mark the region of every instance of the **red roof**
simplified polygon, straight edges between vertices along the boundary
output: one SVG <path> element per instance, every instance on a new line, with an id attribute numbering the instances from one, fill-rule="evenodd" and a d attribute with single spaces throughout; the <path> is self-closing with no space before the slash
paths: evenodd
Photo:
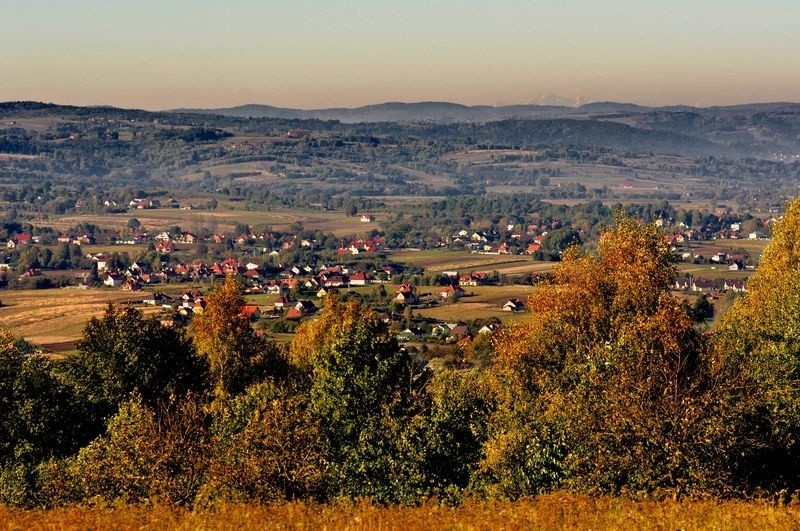
<path id="1" fill-rule="evenodd" d="M 252 318 L 255 314 L 260 312 L 258 305 L 245 305 L 241 307 L 240 314 L 244 317 L 248 318 Z"/>

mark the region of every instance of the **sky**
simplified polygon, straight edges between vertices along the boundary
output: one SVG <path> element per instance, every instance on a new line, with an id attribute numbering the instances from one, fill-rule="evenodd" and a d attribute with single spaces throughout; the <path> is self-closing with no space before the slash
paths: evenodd
<path id="1" fill-rule="evenodd" d="M 224 107 L 252 103 L 299 108 L 351 107 L 388 101 L 451 101 L 466 104 L 502 105 L 549 101 L 552 94 L 570 101 L 620 101 L 651 105 L 687 104 L 703 106 L 772 101 L 800 101 L 800 2 L 796 0 L 394 0 L 239 0 L 227 2 L 202 0 L 0 0 L 0 101 L 30 100 L 79 105 L 109 105 L 156 110 L 184 107 Z"/>

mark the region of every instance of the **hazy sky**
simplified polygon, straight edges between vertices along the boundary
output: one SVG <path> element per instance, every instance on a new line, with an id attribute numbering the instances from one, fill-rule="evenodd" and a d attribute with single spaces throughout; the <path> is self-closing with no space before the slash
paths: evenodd
<path id="1" fill-rule="evenodd" d="M 37 100 L 69 104 L 103 104 L 151 109 L 182 107 L 221 107 L 253 102 L 304 108 L 359 105 L 388 101 L 454 101 L 469 104 L 529 103 L 546 94 L 641 103 L 710 105 L 762 101 L 800 101 L 800 1 L 796 0 L 393 0 L 237 0 L 228 2 L 199 0 L 0 0 L 0 100 Z"/>

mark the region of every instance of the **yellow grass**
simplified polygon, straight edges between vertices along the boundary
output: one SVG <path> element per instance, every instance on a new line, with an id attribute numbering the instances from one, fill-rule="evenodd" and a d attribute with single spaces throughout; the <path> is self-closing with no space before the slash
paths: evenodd
<path id="1" fill-rule="evenodd" d="M 536 272 L 550 271 L 555 263 L 536 261 L 530 256 L 524 255 L 493 255 L 473 253 L 466 251 L 453 251 L 438 249 L 420 251 L 406 250 L 392 252 L 391 256 L 394 260 L 422 267 L 427 271 L 439 272 L 455 270 L 463 274 L 475 271 L 492 271 L 496 270 L 502 274 L 521 274 L 529 271 Z"/>
<path id="2" fill-rule="evenodd" d="M 761 502 L 725 501 L 637 502 L 620 498 L 562 494 L 558 493 L 515 502 L 470 503 L 454 508 L 430 504 L 419 507 L 377 507 L 366 503 L 350 506 L 287 503 L 268 506 L 230 505 L 207 511 L 191 511 L 163 506 L 126 506 L 115 508 L 70 508 L 45 511 L 16 511 L 0 508 L 0 519 L 4 529 L 29 531 L 41 529 L 56 530 L 133 529 L 159 530 L 234 529 L 420 530 L 460 530 L 597 529 L 797 529 L 800 518 L 800 506 L 777 506 Z"/>
<path id="3" fill-rule="evenodd" d="M 522 318 L 526 314 L 503 311 L 502 306 L 511 298 L 517 298 L 525 302 L 533 290 L 533 286 L 515 285 L 507 286 L 491 286 L 463 287 L 467 295 L 463 297 L 456 302 L 444 304 L 431 308 L 416 309 L 413 311 L 427 318 L 432 318 L 443 321 L 459 321 L 479 319 L 485 319 L 496 317 L 505 323 Z M 430 289 L 435 294 L 436 288 L 423 287 L 418 290 L 425 293 Z"/>
<path id="4" fill-rule="evenodd" d="M 5 291 L 0 295 L 3 305 L 0 309 L 0 324 L 10 330 L 15 336 L 24 338 L 33 343 L 59 351 L 70 350 L 71 344 L 81 338 L 84 325 L 90 318 L 101 315 L 109 301 L 117 304 L 129 301 L 141 301 L 145 294 L 127 292 L 120 290 L 84 289 L 61 289 Z M 152 308 L 147 312 L 158 311 Z"/>
<path id="5" fill-rule="evenodd" d="M 360 216 L 349 217 L 340 211 L 327 211 L 277 210 L 268 211 L 246 210 L 186 210 L 165 208 L 161 209 L 135 210 L 117 214 L 97 214 L 73 215 L 47 220 L 42 224 L 61 231 L 82 223 L 89 223 L 105 228 L 123 229 L 130 218 L 137 218 L 146 230 L 162 230 L 176 225 L 185 230 L 197 230 L 202 227 L 221 232 L 232 231 L 237 222 L 246 223 L 254 226 L 268 225 L 277 230 L 285 229 L 295 222 L 302 222 L 306 229 L 331 232 L 337 235 L 363 234 L 377 227 L 376 223 L 360 223 Z M 382 218 L 378 213 L 377 218 Z"/>

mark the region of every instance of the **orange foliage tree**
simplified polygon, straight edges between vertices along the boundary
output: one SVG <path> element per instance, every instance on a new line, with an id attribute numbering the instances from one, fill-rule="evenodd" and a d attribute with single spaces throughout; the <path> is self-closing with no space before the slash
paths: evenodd
<path id="1" fill-rule="evenodd" d="M 585 253 L 575 246 L 567 249 L 550 282 L 538 286 L 528 302 L 532 314 L 521 324 L 507 328 L 498 336 L 496 359 L 486 375 L 495 403 L 479 479 L 488 483 L 496 495 L 515 496 L 539 492 L 560 486 L 609 492 L 669 489 L 684 490 L 695 484 L 703 469 L 685 449 L 695 443 L 692 428 L 704 419 L 704 379 L 701 360 L 702 342 L 689 316 L 669 291 L 676 272 L 668 246 L 658 228 L 617 215 L 616 226 L 601 236 L 596 255 Z"/>

